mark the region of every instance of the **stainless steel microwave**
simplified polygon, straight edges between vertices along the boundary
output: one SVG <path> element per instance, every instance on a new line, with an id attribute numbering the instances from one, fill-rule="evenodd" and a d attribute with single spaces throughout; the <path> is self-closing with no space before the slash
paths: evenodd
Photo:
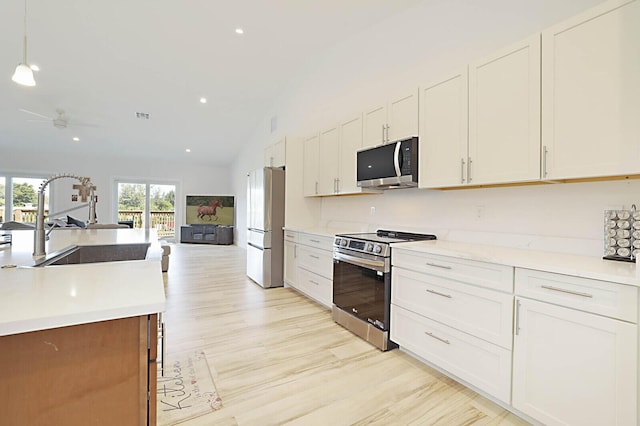
<path id="1" fill-rule="evenodd" d="M 414 187 L 418 185 L 418 136 L 363 150 L 357 151 L 357 186 L 364 188 L 388 189 Z"/>

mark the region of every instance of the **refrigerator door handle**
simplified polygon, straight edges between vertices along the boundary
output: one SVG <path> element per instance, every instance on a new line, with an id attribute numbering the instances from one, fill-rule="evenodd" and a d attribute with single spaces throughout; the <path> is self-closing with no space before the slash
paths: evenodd
<path id="1" fill-rule="evenodd" d="M 260 250 L 264 250 L 265 248 L 250 242 L 246 243 L 250 246 Z"/>

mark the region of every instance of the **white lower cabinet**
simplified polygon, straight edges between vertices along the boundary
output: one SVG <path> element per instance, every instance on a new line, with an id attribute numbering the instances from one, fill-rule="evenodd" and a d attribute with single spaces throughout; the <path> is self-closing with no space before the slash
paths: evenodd
<path id="1" fill-rule="evenodd" d="M 412 352 L 446 371 L 508 404 L 510 400 L 511 380 L 511 351 L 465 333 L 448 326 L 392 304 L 391 309 L 391 339 L 403 348 Z"/>
<path id="2" fill-rule="evenodd" d="M 394 247 L 392 257 L 391 339 L 405 349 L 506 404 L 510 403 L 511 389 L 513 294 L 513 267 L 412 251 Z"/>
<path id="3" fill-rule="evenodd" d="M 332 255 L 333 243 L 333 237 L 286 230 L 285 235 L 285 280 L 288 285 L 314 300 L 329 308 L 332 304 L 333 286 L 333 259 Z"/>
<path id="4" fill-rule="evenodd" d="M 638 425 L 639 387 L 638 377 L 639 353 L 638 307 L 640 289 L 633 285 L 498 264 L 398 247 L 394 247 L 392 258 L 391 337 L 400 347 L 455 378 L 500 401 L 528 420 L 546 425 L 607 426 Z"/>
<path id="5" fill-rule="evenodd" d="M 518 410 L 547 425 L 636 425 L 638 404 L 637 374 L 638 358 L 638 324 L 584 311 L 590 307 L 597 311 L 607 299 L 619 305 L 637 304 L 637 288 L 610 283 L 611 292 L 606 293 L 594 285 L 603 282 L 545 272 L 516 269 L 516 294 L 534 295 L 538 300 L 517 296 L 516 303 L 514 341 L 512 406 Z M 609 309 L 623 314 L 625 309 Z M 609 297 L 613 294 L 627 297 Z"/>

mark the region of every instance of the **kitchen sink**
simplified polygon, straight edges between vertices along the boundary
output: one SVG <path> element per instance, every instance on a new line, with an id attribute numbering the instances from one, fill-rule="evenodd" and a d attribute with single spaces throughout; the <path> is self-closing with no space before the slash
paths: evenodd
<path id="1" fill-rule="evenodd" d="M 34 266 L 38 267 L 60 265 L 94 263 L 120 261 L 135 260 L 145 260 L 150 243 L 142 244 L 123 244 L 107 245 L 85 246 L 75 246 L 68 249 L 50 254 L 49 256 L 36 262 Z"/>

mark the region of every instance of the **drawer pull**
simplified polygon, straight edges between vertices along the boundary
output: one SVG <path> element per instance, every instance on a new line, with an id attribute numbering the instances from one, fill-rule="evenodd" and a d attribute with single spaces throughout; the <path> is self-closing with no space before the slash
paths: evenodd
<path id="1" fill-rule="evenodd" d="M 434 267 L 436 267 L 444 269 L 452 269 L 452 267 L 451 266 L 443 265 L 436 264 L 427 262 L 426 265 Z"/>
<path id="2" fill-rule="evenodd" d="M 315 285 L 319 285 L 319 283 L 313 280 L 309 280 L 309 282 Z"/>
<path id="3" fill-rule="evenodd" d="M 541 288 L 554 291 L 575 295 L 583 297 L 591 298 L 594 296 L 588 293 L 578 292 L 564 289 L 551 286 L 542 285 Z"/>
<path id="4" fill-rule="evenodd" d="M 309 257 L 316 259 L 319 259 L 319 256 L 309 254 Z"/>
<path id="5" fill-rule="evenodd" d="M 315 243 L 320 243 L 320 242 L 319 240 L 311 239 L 308 241 Z"/>
<path id="6" fill-rule="evenodd" d="M 448 340 L 441 338 L 435 335 L 430 332 L 425 332 L 425 334 L 431 337 L 449 345 L 451 343 Z"/>
<path id="7" fill-rule="evenodd" d="M 452 296 L 447 294 L 441 293 L 434 290 L 429 289 L 425 290 L 430 293 L 438 295 L 444 297 L 448 298 L 452 298 Z"/>

